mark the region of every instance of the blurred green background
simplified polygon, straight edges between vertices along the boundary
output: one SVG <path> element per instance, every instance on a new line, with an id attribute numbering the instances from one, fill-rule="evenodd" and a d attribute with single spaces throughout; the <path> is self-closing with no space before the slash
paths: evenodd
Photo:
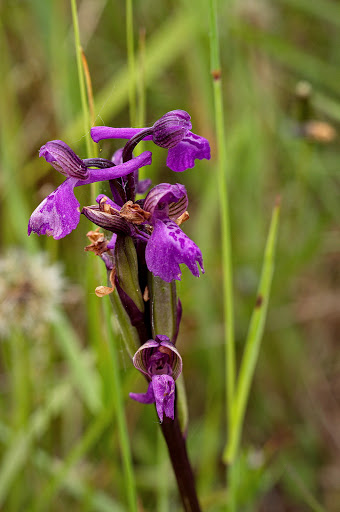
<path id="1" fill-rule="evenodd" d="M 232 233 L 237 349 L 241 352 L 255 298 L 271 210 L 278 194 L 283 202 L 272 295 L 264 337 L 247 412 L 238 469 L 240 510 L 270 512 L 338 511 L 340 507 L 340 376 L 339 338 L 340 326 L 339 161 L 338 136 L 340 116 L 340 4 L 330 0 L 233 0 L 218 3 Z M 80 155 L 86 157 L 70 6 L 67 0 L 0 1 L 0 167 L 0 207 L 1 217 L 0 264 L 0 509 L 8 511 L 127 511 L 112 391 L 112 379 L 100 300 L 94 294 L 92 272 L 95 256 L 83 251 L 91 224 L 83 217 L 77 230 L 61 241 L 27 234 L 27 220 L 40 201 L 63 180 L 38 154 L 39 147 L 50 139 L 63 139 Z M 204 511 L 225 511 L 225 469 L 222 454 L 226 439 L 224 403 L 223 330 L 221 278 L 222 274 L 212 79 L 210 73 L 208 5 L 204 2 L 134 1 L 134 27 L 137 71 L 138 110 L 148 126 L 169 110 L 181 108 L 192 114 L 193 131 L 210 139 L 212 150 L 211 162 L 203 161 L 179 176 L 166 169 L 164 151 L 153 148 L 152 180 L 184 183 L 188 190 L 190 219 L 183 228 L 202 249 L 206 274 L 197 280 L 185 268 L 178 289 L 184 311 L 178 343 L 183 359 L 190 414 L 188 443 Z M 78 3 L 81 39 L 93 83 L 96 123 L 129 127 L 129 80 L 126 44 L 125 3 L 111 0 L 83 0 Z M 129 391 L 145 390 L 143 380 L 132 367 L 120 340 L 121 377 L 141 510 L 180 510 L 176 488 L 153 407 L 143 407 L 128 399 Z M 103 141 L 100 155 L 109 158 L 120 142 Z M 76 194 L 82 205 L 90 204 L 90 191 L 80 190 Z"/>

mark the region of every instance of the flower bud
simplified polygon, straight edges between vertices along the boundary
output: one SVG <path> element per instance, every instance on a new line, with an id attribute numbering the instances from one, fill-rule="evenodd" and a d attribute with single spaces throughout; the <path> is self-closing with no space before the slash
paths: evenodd
<path id="1" fill-rule="evenodd" d="M 91 206 L 83 207 L 82 212 L 90 221 L 104 229 L 106 229 L 112 232 L 117 233 L 124 235 L 130 234 L 130 227 L 126 220 L 119 215 L 119 211 L 117 214 L 113 214 L 110 212 L 102 211 L 100 207 L 95 205 Z"/>
<path id="2" fill-rule="evenodd" d="M 153 142 L 157 145 L 164 148 L 171 148 L 175 146 L 184 139 L 184 138 L 190 130 L 192 126 L 190 120 L 190 115 L 186 112 L 182 110 L 175 110 L 169 112 L 156 121 L 153 127 Z"/>

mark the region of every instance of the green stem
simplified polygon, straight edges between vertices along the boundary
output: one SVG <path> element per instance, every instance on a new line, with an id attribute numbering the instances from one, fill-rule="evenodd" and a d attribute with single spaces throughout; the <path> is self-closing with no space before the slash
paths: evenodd
<path id="1" fill-rule="evenodd" d="M 136 117 L 136 107 L 135 86 L 135 82 L 134 78 L 135 74 L 135 65 L 134 44 L 133 21 L 133 9 L 132 0 L 126 0 L 126 40 L 127 48 L 128 66 L 130 78 L 129 83 L 129 97 L 130 119 L 131 126 L 135 126 L 137 120 Z"/>
<path id="2" fill-rule="evenodd" d="M 161 432 L 158 428 L 157 431 L 157 456 L 158 474 L 156 495 L 157 505 L 157 512 L 169 512 L 169 491 L 168 478 L 167 476 L 170 469 L 168 463 L 166 446 Z"/>
<path id="3" fill-rule="evenodd" d="M 231 425 L 235 383 L 235 366 L 234 313 L 233 292 L 232 250 L 231 243 L 228 190 L 228 185 L 226 177 L 227 163 L 225 148 L 224 113 L 223 104 L 221 71 L 218 38 L 217 23 L 217 9 L 215 0 L 209 0 L 210 14 L 210 39 L 211 61 L 211 71 L 213 79 L 213 84 L 217 141 L 218 161 L 218 182 L 221 225 L 222 254 L 223 270 L 223 299 L 224 321 L 225 349 L 226 359 L 225 363 L 226 371 L 226 397 L 227 425 Z"/>
<path id="4" fill-rule="evenodd" d="M 83 116 L 83 125 L 85 137 L 86 145 L 86 150 L 89 159 L 91 155 L 90 123 L 90 118 L 88 105 L 86 95 L 85 80 L 83 71 L 82 60 L 82 49 L 80 41 L 79 22 L 78 23 L 77 7 L 76 0 L 71 0 L 72 16 L 75 41 L 76 55 L 79 84 L 81 101 Z"/>
<path id="5" fill-rule="evenodd" d="M 123 469 L 125 477 L 124 479 L 129 507 L 127 508 L 131 512 L 137 512 L 137 498 L 136 487 L 133 469 L 128 433 L 121 388 L 119 364 L 117 354 L 118 348 L 115 343 L 115 338 L 112 327 L 111 320 L 112 313 L 108 299 L 104 299 L 103 304 L 105 320 L 108 330 L 108 341 L 112 367 L 112 381 L 113 387 L 112 392 L 115 397 L 116 416 L 123 464 Z"/>

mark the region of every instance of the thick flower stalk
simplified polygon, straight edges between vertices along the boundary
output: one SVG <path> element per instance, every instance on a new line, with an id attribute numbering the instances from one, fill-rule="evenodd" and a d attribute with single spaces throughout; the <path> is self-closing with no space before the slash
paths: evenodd
<path id="1" fill-rule="evenodd" d="M 167 150 L 167 166 L 177 173 L 195 166 L 195 159 L 210 159 L 210 148 L 207 139 L 193 133 L 189 114 L 181 110 L 175 110 L 164 115 L 149 128 L 127 128 L 95 127 L 90 131 L 94 141 L 113 138 L 128 139 L 124 147 L 114 153 L 112 159 L 95 158 L 82 160 L 65 142 L 58 140 L 48 142 L 40 149 L 40 155 L 67 179 L 33 211 L 28 226 L 28 234 L 48 235 L 60 239 L 70 234 L 78 225 L 81 213 L 99 227 L 87 233 L 90 243 L 84 250 L 93 252 L 103 260 L 108 273 L 108 285 L 97 286 L 96 293 L 99 297 L 110 295 L 114 310 L 122 330 L 127 351 L 134 365 L 146 378 L 148 385 L 146 393 L 130 393 L 131 398 L 143 404 L 154 404 L 167 445 L 185 510 L 200 512 L 192 471 L 187 453 L 185 438 L 186 425 L 180 426 L 177 410 L 178 400 L 175 383 L 182 371 L 182 360 L 176 344 L 182 312 L 181 304 L 176 295 L 175 282 L 181 279 L 181 265 L 185 264 L 196 278 L 204 271 L 202 254 L 199 248 L 184 232 L 181 226 L 189 217 L 187 192 L 182 184 L 159 183 L 148 191 L 151 180 L 139 180 L 139 168 L 151 164 L 152 156 L 149 150 L 134 158 L 133 151 L 140 141 L 148 140 Z M 75 195 L 75 188 L 96 182 L 106 183 L 105 191 L 111 190 L 111 195 L 101 193 L 96 199 L 97 204 L 81 207 Z M 136 194 L 146 195 L 136 200 Z"/>

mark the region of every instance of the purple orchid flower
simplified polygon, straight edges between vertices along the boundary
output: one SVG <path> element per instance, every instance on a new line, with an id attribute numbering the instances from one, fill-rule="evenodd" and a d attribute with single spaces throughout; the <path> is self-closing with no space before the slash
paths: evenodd
<path id="1" fill-rule="evenodd" d="M 40 235 L 45 234 L 57 240 L 64 237 L 77 227 L 80 219 L 80 205 L 74 194 L 74 188 L 83 185 L 119 178 L 135 172 L 140 167 L 151 164 L 151 152 L 145 152 L 130 161 L 117 165 L 101 159 L 81 160 L 66 143 L 59 140 L 55 140 L 46 143 L 40 150 L 39 156 L 42 156 L 67 178 L 63 183 L 46 198 L 42 202 L 31 215 L 28 226 L 28 236 L 32 231 Z M 91 169 L 88 167 L 101 167 L 104 161 L 104 168 Z"/>
<path id="2" fill-rule="evenodd" d="M 148 222 L 153 226 L 153 230 L 146 247 L 145 256 L 148 269 L 155 275 L 160 277 L 165 281 L 180 280 L 181 276 L 180 263 L 186 264 L 194 276 L 199 277 L 198 263 L 204 274 L 203 260 L 201 252 L 197 245 L 182 231 L 175 221 L 181 217 L 187 210 L 188 202 L 186 190 L 184 186 L 180 184 L 171 185 L 164 183 L 156 186 L 150 191 L 146 197 L 143 205 L 143 209 L 152 214 Z"/>
<path id="3" fill-rule="evenodd" d="M 175 221 L 185 213 L 188 205 L 188 200 L 185 187 L 180 184 L 171 185 L 164 183 L 156 186 L 148 193 L 144 201 L 140 201 L 142 207 L 138 204 L 127 203 L 121 207 L 105 196 L 101 195 L 96 199 L 100 206 L 83 207 L 82 213 L 94 223 L 117 234 L 131 236 L 136 240 L 146 243 L 145 258 L 148 270 L 165 281 L 180 280 L 181 276 L 180 263 L 186 264 L 194 276 L 199 277 L 198 263 L 204 274 L 202 253 L 199 248 L 180 228 Z"/>
<path id="4" fill-rule="evenodd" d="M 93 127 L 91 130 L 92 139 L 96 142 L 105 139 L 117 138 L 130 139 L 124 148 L 123 157 L 124 161 L 131 157 L 133 148 L 142 140 L 152 140 L 156 145 L 168 149 L 167 166 L 172 170 L 176 172 L 181 172 L 189 168 L 194 167 L 195 159 L 210 159 L 210 148 L 209 143 L 206 139 L 191 132 L 192 125 L 190 121 L 191 117 L 188 113 L 182 110 L 175 110 L 169 112 L 160 118 L 152 127 L 142 128 L 115 128 L 103 126 Z"/>
<path id="5" fill-rule="evenodd" d="M 147 404 L 156 403 L 156 410 L 161 423 L 164 415 L 174 420 L 175 386 L 175 382 L 181 373 L 182 369 L 182 359 L 179 353 L 166 335 L 156 335 L 154 340 L 149 340 L 137 350 L 133 358 L 133 363 L 136 368 L 151 380 L 149 384 L 147 392 L 143 394 L 129 393 L 129 397 L 141 403 Z"/>

